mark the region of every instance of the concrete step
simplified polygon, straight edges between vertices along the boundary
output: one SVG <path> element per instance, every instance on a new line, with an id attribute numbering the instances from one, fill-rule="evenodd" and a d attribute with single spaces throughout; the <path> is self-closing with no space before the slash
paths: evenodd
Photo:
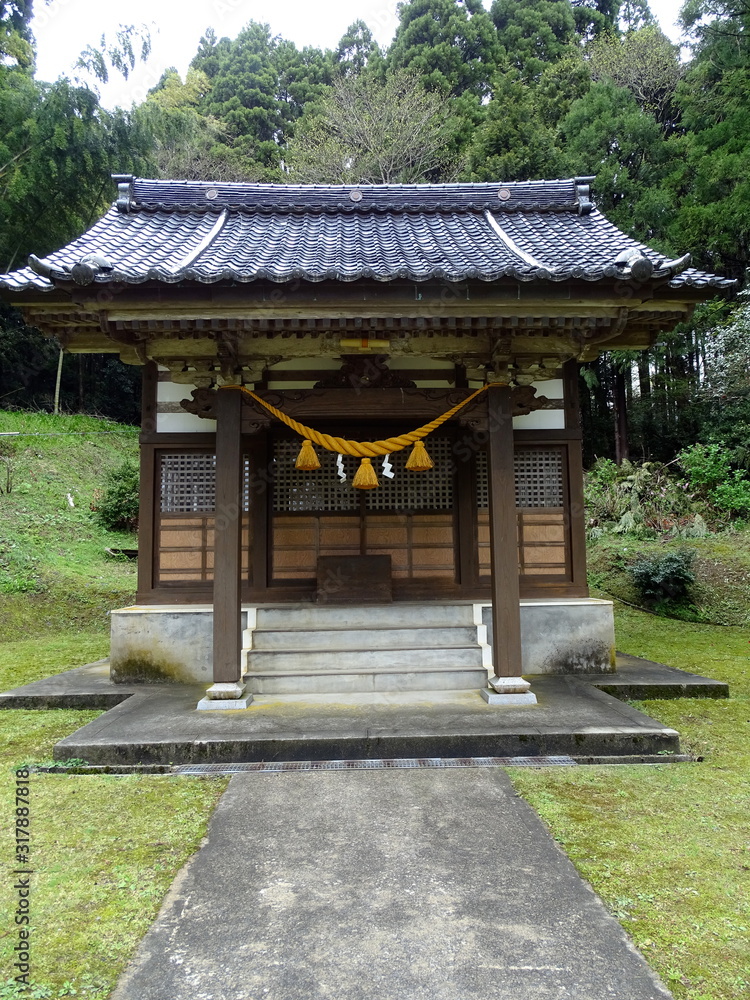
<path id="1" fill-rule="evenodd" d="M 346 672 L 350 670 L 367 669 L 371 670 L 420 669 L 449 665 L 454 668 L 468 667 L 482 668 L 482 650 L 478 645 L 454 646 L 449 649 L 374 649 L 314 650 L 303 649 L 251 650 L 247 652 L 247 670 L 252 673 L 259 672 L 265 673 L 282 671 L 311 672 Z"/>
<path id="2" fill-rule="evenodd" d="M 475 624 L 474 604 L 450 604 L 430 603 L 420 604 L 399 603 L 386 605 L 343 606 L 291 605 L 283 607 L 258 607 L 256 628 L 264 630 L 284 630 L 289 628 L 314 630 L 321 629 L 351 629 L 435 627 L 470 626 Z"/>
<path id="3" fill-rule="evenodd" d="M 301 649 L 306 651 L 317 650 L 354 650 L 413 649 L 417 650 L 442 649 L 476 645 L 478 628 L 485 632 L 484 626 L 461 626 L 452 628 L 416 627 L 346 629 L 286 629 L 282 630 L 256 629 L 252 635 L 252 651 Z"/>
<path id="4" fill-rule="evenodd" d="M 351 669 L 343 673 L 336 671 L 321 671 L 307 674 L 294 671 L 266 673 L 251 672 L 245 675 L 248 691 L 257 694 L 309 694 L 416 691 L 475 691 L 487 685 L 487 671 L 482 669 L 445 666 L 443 667 L 384 670 Z"/>

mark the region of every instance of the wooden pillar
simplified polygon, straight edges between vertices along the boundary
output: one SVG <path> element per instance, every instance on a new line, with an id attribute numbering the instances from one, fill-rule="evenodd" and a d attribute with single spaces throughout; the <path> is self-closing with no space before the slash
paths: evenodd
<path id="1" fill-rule="evenodd" d="M 155 523 L 159 498 L 155 497 L 156 487 L 155 450 L 153 445 L 143 440 L 156 433 L 156 422 L 158 371 L 157 365 L 153 362 L 147 362 L 142 371 L 142 387 L 140 455 L 139 523 L 138 528 L 138 572 L 137 599 L 140 604 L 150 598 L 154 583 L 155 549 Z"/>
<path id="2" fill-rule="evenodd" d="M 515 500 L 514 446 L 512 420 L 512 392 L 509 386 L 491 386 L 488 390 L 488 452 L 492 614 L 493 618 L 493 662 L 495 675 L 489 681 L 490 690 L 480 692 L 490 705 L 536 704 L 536 696 L 529 690 L 530 684 L 521 677 L 522 665 L 517 518 Z"/>
<path id="3" fill-rule="evenodd" d="M 241 418 L 242 396 L 241 391 L 227 388 L 218 390 L 217 397 L 215 552 L 214 559 L 213 618 L 213 684 L 238 684 L 240 680 L 242 639 L 241 618 L 241 549 L 242 527 L 242 470 Z"/>
<path id="4" fill-rule="evenodd" d="M 478 535 L 476 481 L 477 473 L 476 453 L 472 451 L 469 457 L 464 459 L 458 464 L 454 484 L 455 508 L 454 528 L 457 541 L 458 555 L 457 577 L 461 587 L 465 591 L 476 588 L 478 583 Z"/>
<path id="5" fill-rule="evenodd" d="M 575 596 L 587 598 L 589 594 L 586 567 L 586 526 L 584 496 L 584 483 L 579 394 L 579 364 L 575 361 L 568 361 L 563 368 L 565 404 L 565 427 L 574 434 L 567 442 L 567 484 L 568 494 L 566 508 L 570 550 L 571 582 L 576 591 Z"/>
<path id="6" fill-rule="evenodd" d="M 269 443 L 267 430 L 263 429 L 254 434 L 250 439 L 247 454 L 250 465 L 250 531 L 250 565 L 252 590 L 263 599 L 267 599 L 266 592 L 269 581 L 268 546 L 269 530 L 269 491 L 272 487 L 269 474 Z"/>

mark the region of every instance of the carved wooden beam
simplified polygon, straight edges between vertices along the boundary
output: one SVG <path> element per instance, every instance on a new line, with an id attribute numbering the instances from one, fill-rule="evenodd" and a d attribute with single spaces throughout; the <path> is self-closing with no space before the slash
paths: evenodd
<path id="1" fill-rule="evenodd" d="M 471 389 L 368 388 L 354 389 L 332 388 L 328 389 L 264 391 L 259 396 L 298 421 L 314 423 L 321 420 L 365 419 L 382 421 L 396 419 L 411 422 L 426 422 L 436 418 L 471 395 Z M 207 419 L 215 419 L 217 390 L 200 388 L 193 390 L 191 400 L 181 400 L 181 406 L 188 412 Z M 537 397 L 533 386 L 519 386 L 512 390 L 513 416 L 520 416 L 545 407 L 551 402 L 544 396 Z M 250 433 L 272 423 L 274 419 L 266 409 L 249 397 L 244 396 L 243 432 Z M 482 394 L 457 415 L 460 424 L 475 427 L 486 418 L 486 397 Z"/>

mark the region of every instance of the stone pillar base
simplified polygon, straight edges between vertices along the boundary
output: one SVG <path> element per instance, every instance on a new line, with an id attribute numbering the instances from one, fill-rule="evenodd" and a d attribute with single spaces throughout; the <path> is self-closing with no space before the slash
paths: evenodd
<path id="1" fill-rule="evenodd" d="M 204 698 L 200 700 L 197 706 L 197 710 L 234 710 L 247 708 L 253 702 L 253 695 L 249 693 L 243 697 L 246 687 L 245 683 L 241 682 L 233 683 L 215 683 L 209 687 Z"/>
<path id="2" fill-rule="evenodd" d="M 500 694 L 490 690 L 485 689 L 481 689 L 480 693 L 483 699 L 491 706 L 512 706 L 537 704 L 537 698 L 533 692 Z"/>
<path id="3" fill-rule="evenodd" d="M 491 705 L 516 705 L 537 704 L 537 698 L 530 690 L 530 684 L 521 677 L 504 677 L 494 676 L 489 679 L 489 690 L 483 688 L 480 692 L 484 700 Z"/>

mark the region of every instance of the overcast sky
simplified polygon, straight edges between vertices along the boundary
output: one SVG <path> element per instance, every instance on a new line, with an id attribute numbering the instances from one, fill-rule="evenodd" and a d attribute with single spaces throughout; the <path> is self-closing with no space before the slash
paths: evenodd
<path id="1" fill-rule="evenodd" d="M 53 0 L 49 4 L 36 0 L 37 14 L 31 26 L 37 41 L 37 77 L 50 82 L 61 75 L 72 75 L 77 56 L 88 45 L 98 46 L 101 34 L 105 32 L 113 38 L 119 23 L 149 25 L 152 37 L 152 57 L 126 82 L 119 80 L 109 84 L 101 94 L 106 106 L 127 105 L 143 100 L 168 66 L 176 66 L 183 76 L 207 27 L 213 27 L 218 37 L 235 37 L 250 20 L 269 24 L 273 32 L 293 41 L 299 46 L 334 47 L 352 21 L 359 19 L 366 21 L 380 45 L 387 45 L 392 39 L 397 22 L 397 0 L 274 0 L 129 0 L 127 4 L 112 4 L 104 0 Z M 674 26 L 683 0 L 651 0 L 650 5 L 666 34 L 677 40 L 680 32 Z"/>

